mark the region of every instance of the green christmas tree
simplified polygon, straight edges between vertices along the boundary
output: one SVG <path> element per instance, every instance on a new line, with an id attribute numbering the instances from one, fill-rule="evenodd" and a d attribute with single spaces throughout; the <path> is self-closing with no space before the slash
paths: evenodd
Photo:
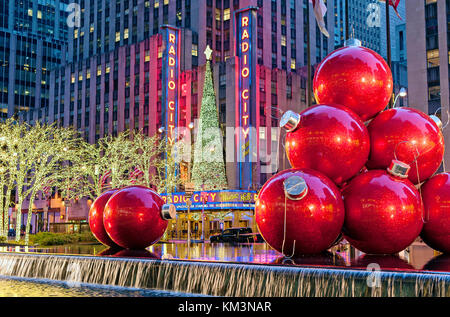
<path id="1" fill-rule="evenodd" d="M 196 140 L 194 148 L 194 158 L 192 174 L 192 180 L 196 190 L 204 190 L 223 189 L 227 188 L 227 183 L 224 160 L 223 158 L 222 135 L 219 125 L 219 121 L 211 70 L 210 60 L 212 51 L 208 46 L 205 52 L 207 59 L 204 87 L 197 132 Z"/>

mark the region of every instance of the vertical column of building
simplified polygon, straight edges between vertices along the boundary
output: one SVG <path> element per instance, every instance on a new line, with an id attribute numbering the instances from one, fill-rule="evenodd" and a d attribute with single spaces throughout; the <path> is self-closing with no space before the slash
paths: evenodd
<path id="1" fill-rule="evenodd" d="M 146 78 L 145 85 L 148 85 L 148 90 L 145 86 L 144 89 L 146 95 L 144 109 L 147 107 L 147 115 L 145 110 L 144 112 L 144 116 L 147 123 L 144 123 L 144 128 L 148 124 L 148 131 L 149 135 L 154 135 L 160 127 L 164 125 L 161 116 L 163 111 L 162 102 L 162 96 L 159 92 L 163 87 L 161 79 L 162 58 L 163 40 L 161 35 L 157 35 L 149 40 L 149 64 L 144 69 Z"/>
<path id="2" fill-rule="evenodd" d="M 437 29 L 439 45 L 439 85 L 440 105 L 441 109 L 440 111 L 442 119 L 445 125 L 446 120 L 450 120 L 447 115 L 450 111 L 449 105 L 450 99 L 450 93 L 449 89 L 450 85 L 449 67 L 450 65 L 450 52 L 449 54 L 450 43 L 448 43 L 450 31 L 450 8 L 450 4 L 448 0 L 446 1 L 437 1 L 436 5 L 437 7 L 437 19 L 438 27 Z M 445 157 L 447 163 L 450 159 L 450 129 L 445 129 L 443 131 L 446 143 Z"/>
<path id="3" fill-rule="evenodd" d="M 15 89 L 14 89 L 16 77 L 15 70 L 16 61 L 17 39 L 17 34 L 11 34 L 9 40 L 9 67 L 8 72 L 9 76 L 8 81 L 8 118 L 14 115 L 16 110 L 15 107 Z"/>
<path id="4" fill-rule="evenodd" d="M 409 0 L 406 6 L 406 10 L 407 20 L 414 21 L 414 23 L 407 23 L 406 38 L 407 36 L 407 49 L 408 71 L 408 98 L 410 102 L 410 106 L 427 113 L 428 109 L 427 70 L 426 47 L 425 22 L 425 8 L 423 0 Z"/>

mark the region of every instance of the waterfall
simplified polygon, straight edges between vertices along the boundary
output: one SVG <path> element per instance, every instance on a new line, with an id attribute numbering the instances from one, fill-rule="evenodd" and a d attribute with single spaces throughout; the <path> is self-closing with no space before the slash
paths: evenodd
<path id="1" fill-rule="evenodd" d="M 367 270 L 304 267 L 250 264 L 220 263 L 201 262 L 178 260 L 164 260 L 98 257 L 94 256 L 80 256 L 0 253 L 0 275 L 65 281 L 75 286 L 79 283 L 97 284 L 192 293 L 219 296 L 234 296 L 251 297 L 255 296 L 274 297 L 306 297 L 389 296 L 450 296 L 450 273 L 416 272 L 395 272 L 381 271 L 374 274 Z M 376 287 L 369 287 L 368 281 L 373 278 L 380 282 Z"/>

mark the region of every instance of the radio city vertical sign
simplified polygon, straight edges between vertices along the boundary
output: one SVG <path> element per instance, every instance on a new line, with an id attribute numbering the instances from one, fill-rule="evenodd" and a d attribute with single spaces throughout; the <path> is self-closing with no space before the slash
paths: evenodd
<path id="1" fill-rule="evenodd" d="M 164 120 L 165 118 L 166 137 L 169 144 L 175 144 L 177 131 L 179 114 L 178 111 L 179 87 L 180 61 L 179 63 L 180 45 L 180 29 L 166 25 L 161 26 L 163 31 L 164 41 L 164 48 L 162 65 L 163 77 L 163 92 L 162 90 L 163 103 L 165 111 Z"/>
<path id="2" fill-rule="evenodd" d="M 255 45 L 256 35 L 256 7 L 248 7 L 235 12 L 235 16 L 236 54 L 237 58 L 236 69 L 236 81 L 238 89 L 236 91 L 236 125 L 238 129 L 236 136 L 236 152 L 239 168 L 238 175 L 240 188 L 245 188 L 252 183 L 252 162 L 255 161 L 253 157 L 253 150 L 256 140 L 254 133 L 252 133 L 252 127 L 256 127 L 256 91 L 255 87 L 256 79 L 256 49 Z"/>

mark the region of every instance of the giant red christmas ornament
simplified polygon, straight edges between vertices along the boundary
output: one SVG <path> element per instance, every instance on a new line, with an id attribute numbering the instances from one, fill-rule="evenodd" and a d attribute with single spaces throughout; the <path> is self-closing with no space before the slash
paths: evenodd
<path id="1" fill-rule="evenodd" d="M 423 225 L 422 216 L 423 208 L 419 192 L 415 187 L 406 177 L 410 168 L 407 164 L 394 160 L 387 172 L 383 170 L 372 170 L 355 177 L 343 191 L 346 214 L 343 232 L 346 239 L 355 247 L 363 252 L 371 254 L 392 254 L 400 252 L 412 243 L 419 235 Z"/>
<path id="2" fill-rule="evenodd" d="M 150 189 L 142 186 L 131 186 L 120 190 L 113 195 L 108 201 L 105 207 L 104 214 L 104 225 L 107 232 L 111 239 L 118 245 L 124 248 L 133 249 L 143 249 L 155 243 L 161 238 L 165 231 L 168 223 L 167 219 L 174 218 L 173 204 L 169 214 L 168 209 L 168 205 L 164 205 L 163 199 L 156 193 Z"/>
<path id="3" fill-rule="evenodd" d="M 288 169 L 277 174 L 268 180 L 259 193 L 255 208 L 255 216 L 258 229 L 265 240 L 271 247 L 287 256 L 305 254 L 315 254 L 326 250 L 337 238 L 341 231 L 345 213 L 343 202 L 339 190 L 334 183 L 321 173 L 308 169 Z"/>
<path id="4" fill-rule="evenodd" d="M 331 53 L 321 62 L 316 70 L 314 77 L 313 86 L 315 96 L 318 103 L 331 104 L 341 104 L 351 109 L 364 120 L 370 119 L 386 107 L 393 92 L 393 82 L 391 70 L 383 58 L 375 52 L 367 48 L 361 47 L 361 42 L 353 39 L 345 43 L 347 46 L 336 50 Z"/>
<path id="5" fill-rule="evenodd" d="M 424 181 L 435 173 L 439 167 L 442 161 L 444 152 L 444 139 L 441 131 L 439 127 L 439 119 L 433 116 L 433 119 L 425 114 L 415 109 L 403 107 L 401 108 L 395 108 L 384 111 L 371 121 L 368 127 L 370 136 L 371 150 L 367 167 L 370 169 L 384 169 L 388 167 L 392 159 L 396 158 L 411 165 L 411 170 L 408 177 L 410 181 L 416 184 L 419 182 L 416 165 L 417 163 L 420 181 Z"/>
<path id="6" fill-rule="evenodd" d="M 354 176 L 366 164 L 370 149 L 370 141 L 368 132 L 363 122 L 349 109 L 339 105 L 318 105 L 307 109 L 299 115 L 291 111 L 287 111 L 283 116 L 280 123 L 287 131 L 285 147 L 288 158 L 293 168 L 310 168 L 321 172 L 338 184 Z"/>
<path id="7" fill-rule="evenodd" d="M 425 223 L 421 235 L 422 239 L 431 247 L 436 250 L 446 253 L 450 253 L 450 173 L 442 173 L 434 176 L 427 181 L 422 187 L 422 197 L 424 205 L 424 217 Z"/>
<path id="8" fill-rule="evenodd" d="M 104 209 L 106 204 L 109 199 L 118 189 L 113 189 L 105 192 L 100 195 L 93 203 L 90 208 L 89 215 L 88 220 L 89 218 L 89 224 L 91 231 L 96 238 L 102 243 L 113 248 L 117 248 L 118 246 L 108 235 L 104 227 L 103 220 Z"/>

